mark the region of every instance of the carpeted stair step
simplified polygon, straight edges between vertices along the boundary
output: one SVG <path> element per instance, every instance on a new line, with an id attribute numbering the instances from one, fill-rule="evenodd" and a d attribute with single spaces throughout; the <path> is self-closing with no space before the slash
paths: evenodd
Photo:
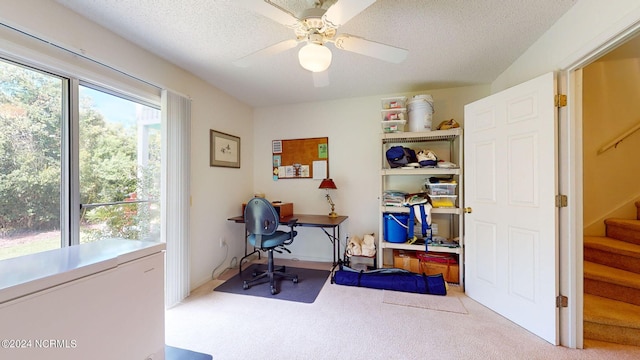
<path id="1" fill-rule="evenodd" d="M 587 261 L 584 261 L 584 292 L 586 293 L 621 301 L 636 305 L 640 305 L 640 274 L 626 271 Z"/>
<path id="2" fill-rule="evenodd" d="M 584 239 L 584 260 L 640 274 L 640 245 L 606 237 L 585 236 Z"/>
<path id="3" fill-rule="evenodd" d="M 640 346 L 640 306 L 635 305 L 589 294 L 584 294 L 584 338 L 589 339 L 636 346 Z"/>
<path id="4" fill-rule="evenodd" d="M 640 220 L 622 219 L 611 218 L 605 220 L 606 230 L 606 236 L 612 238 L 640 245 Z"/>

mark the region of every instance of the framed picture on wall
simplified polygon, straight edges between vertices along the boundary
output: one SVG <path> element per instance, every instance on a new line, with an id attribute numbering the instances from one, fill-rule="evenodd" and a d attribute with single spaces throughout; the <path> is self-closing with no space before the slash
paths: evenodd
<path id="1" fill-rule="evenodd" d="M 240 168 L 240 155 L 241 145 L 239 137 L 213 130 L 210 130 L 210 166 Z"/>

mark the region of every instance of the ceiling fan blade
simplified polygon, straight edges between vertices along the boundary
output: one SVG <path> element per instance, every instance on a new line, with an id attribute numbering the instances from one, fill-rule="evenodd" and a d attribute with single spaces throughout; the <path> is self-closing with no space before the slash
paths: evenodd
<path id="1" fill-rule="evenodd" d="M 247 67 L 251 65 L 267 58 L 268 57 L 295 47 L 298 45 L 299 41 L 295 39 L 290 39 L 275 44 L 261 50 L 259 50 L 253 53 L 232 62 L 237 66 L 242 67 Z"/>
<path id="2" fill-rule="evenodd" d="M 323 16 L 324 21 L 332 27 L 337 28 L 343 25 L 375 2 L 377 0 L 340 0 L 330 7 Z"/>
<path id="3" fill-rule="evenodd" d="M 329 79 L 328 70 L 324 70 L 326 71 L 318 72 L 312 72 L 314 84 L 314 86 L 318 88 L 323 87 L 325 87 L 329 85 Z"/>
<path id="4" fill-rule="evenodd" d="M 384 44 L 371 41 L 358 37 L 346 34 L 341 34 L 335 39 L 334 43 L 337 48 L 386 61 L 394 63 L 399 63 L 405 60 L 408 54 L 408 50 Z"/>
<path id="5" fill-rule="evenodd" d="M 234 1 L 247 9 L 253 11 L 271 19 L 281 24 L 294 29 L 299 24 L 299 20 L 291 13 L 285 9 L 275 4 L 268 0 L 236 0 Z"/>

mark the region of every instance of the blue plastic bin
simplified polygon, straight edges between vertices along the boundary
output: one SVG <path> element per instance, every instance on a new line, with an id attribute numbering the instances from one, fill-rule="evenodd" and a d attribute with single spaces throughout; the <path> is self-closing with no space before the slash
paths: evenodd
<path id="1" fill-rule="evenodd" d="M 409 218 L 409 214 L 399 213 L 384 213 L 383 217 L 384 219 L 383 226 L 384 240 L 388 242 L 395 243 L 403 243 L 408 240 Z"/>

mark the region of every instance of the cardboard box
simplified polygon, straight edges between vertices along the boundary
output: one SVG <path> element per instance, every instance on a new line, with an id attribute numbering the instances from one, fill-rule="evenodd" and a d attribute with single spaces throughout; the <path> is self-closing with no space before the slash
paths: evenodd
<path id="1" fill-rule="evenodd" d="M 420 265 L 421 273 L 428 275 L 433 275 L 442 273 L 445 280 L 450 283 L 459 283 L 459 266 L 453 254 L 429 252 L 430 253 L 420 252 L 416 255 L 420 260 Z"/>
<path id="2" fill-rule="evenodd" d="M 288 217 L 293 215 L 293 203 L 272 203 L 276 210 L 279 215 L 280 220 L 281 220 Z M 246 203 L 242 203 L 242 213 L 244 216 L 245 206 L 246 208 Z"/>
<path id="3" fill-rule="evenodd" d="M 445 264 L 430 262 L 421 261 L 421 266 L 422 272 L 428 275 L 433 275 L 442 273 L 445 280 L 450 283 L 459 283 L 459 264 Z"/>
<path id="4" fill-rule="evenodd" d="M 439 253 L 426 253 L 435 258 L 432 260 L 421 260 L 425 256 L 420 257 L 415 251 L 395 250 L 393 251 L 394 259 L 394 268 L 398 268 L 421 274 L 431 275 L 442 274 L 445 280 L 450 283 L 459 283 L 459 266 L 456 261 L 452 256 L 450 261 L 443 262 L 442 258 L 437 258 Z M 450 254 L 443 254 L 444 258 L 451 256 Z"/>
<path id="5" fill-rule="evenodd" d="M 410 271 L 416 273 L 421 273 L 420 265 L 420 261 L 416 256 L 414 252 L 410 251 L 398 250 L 393 250 L 394 260 L 394 268 L 398 268 Z"/>

